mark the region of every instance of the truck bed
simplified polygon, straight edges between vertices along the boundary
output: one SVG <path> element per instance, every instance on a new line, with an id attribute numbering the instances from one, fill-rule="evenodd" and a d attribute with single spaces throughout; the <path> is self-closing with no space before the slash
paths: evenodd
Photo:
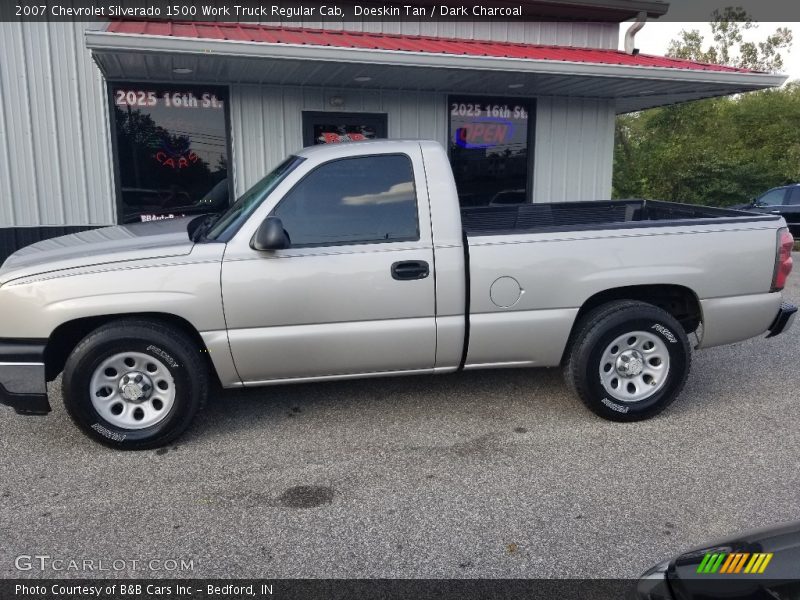
<path id="1" fill-rule="evenodd" d="M 780 215 L 765 215 L 738 210 L 643 199 L 625 199 L 627 200 L 587 201 L 560 203 L 523 204 L 512 206 L 498 206 L 461 208 L 462 225 L 467 234 L 473 236 L 510 234 L 523 232 L 616 229 L 718 223 L 743 222 L 780 219 Z"/>

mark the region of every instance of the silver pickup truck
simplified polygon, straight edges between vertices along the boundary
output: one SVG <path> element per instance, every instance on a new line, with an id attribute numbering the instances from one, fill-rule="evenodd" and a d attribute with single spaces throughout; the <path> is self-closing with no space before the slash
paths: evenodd
<path id="1" fill-rule="evenodd" d="M 792 239 L 782 217 L 645 200 L 508 205 L 461 209 L 447 156 L 440 144 L 426 141 L 377 141 L 310 148 L 291 156 L 249 190 L 223 215 L 103 228 L 44 241 L 17 251 L 0 268 L 0 401 L 27 415 L 49 413 L 46 384 L 63 372 L 62 394 L 68 414 L 90 437 L 117 448 L 134 449 L 164 445 L 184 432 L 216 381 L 226 388 L 402 374 L 451 373 L 465 369 L 562 366 L 570 386 L 593 413 L 619 422 L 646 419 L 665 409 L 682 390 L 690 368 L 690 334 L 699 349 L 762 335 L 774 336 L 789 328 L 797 308 L 782 301 L 780 292 L 790 271 Z"/>

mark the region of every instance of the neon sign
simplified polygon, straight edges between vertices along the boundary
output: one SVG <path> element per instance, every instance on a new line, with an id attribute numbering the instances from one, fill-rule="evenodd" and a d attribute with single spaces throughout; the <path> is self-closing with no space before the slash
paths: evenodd
<path id="1" fill-rule="evenodd" d="M 510 143 L 514 133 L 514 124 L 511 120 L 489 117 L 476 119 L 457 128 L 454 133 L 454 142 L 459 146 L 466 149 L 481 149 Z"/>
<path id="2" fill-rule="evenodd" d="M 322 132 L 318 139 L 319 142 L 325 144 L 344 143 L 351 142 L 364 141 L 368 139 L 368 137 L 362 133 L 355 133 L 341 134 L 333 132 Z"/>
<path id="3" fill-rule="evenodd" d="M 200 157 L 190 149 L 189 141 L 176 147 L 166 139 L 162 139 L 160 143 L 160 149 L 155 153 L 154 157 L 161 165 L 178 170 L 185 168 L 198 161 Z"/>

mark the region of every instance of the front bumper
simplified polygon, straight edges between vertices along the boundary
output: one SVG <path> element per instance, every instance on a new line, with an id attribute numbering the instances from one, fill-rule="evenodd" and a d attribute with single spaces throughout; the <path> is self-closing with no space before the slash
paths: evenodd
<path id="1" fill-rule="evenodd" d="M 0 404 L 12 407 L 18 414 L 41 415 L 49 413 L 51 409 L 47 397 L 44 357 L 45 342 L 41 340 L 16 340 L 0 339 Z"/>
<path id="2" fill-rule="evenodd" d="M 791 328 L 797 315 L 798 307 L 788 302 L 783 302 L 775 319 L 769 328 L 767 338 L 776 336 Z"/>

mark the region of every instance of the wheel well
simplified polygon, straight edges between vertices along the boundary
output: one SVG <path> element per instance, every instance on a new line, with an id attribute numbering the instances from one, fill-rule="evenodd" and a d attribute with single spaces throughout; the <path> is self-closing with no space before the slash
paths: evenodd
<path id="1" fill-rule="evenodd" d="M 198 348 L 205 349 L 205 343 L 196 328 L 186 320 L 178 316 L 166 313 L 124 313 L 89 317 L 72 320 L 59 325 L 52 333 L 49 338 L 44 351 L 45 371 L 47 381 L 52 381 L 62 372 L 69 355 L 83 338 L 101 326 L 114 321 L 132 318 L 137 318 L 164 323 L 179 329 L 188 335 L 196 343 Z M 207 352 L 202 352 L 207 360 L 212 373 L 217 374 Z"/>
<path id="2" fill-rule="evenodd" d="M 701 320 L 701 313 L 699 301 L 695 293 L 690 289 L 679 285 L 659 284 L 657 285 L 642 285 L 621 287 L 603 291 L 592 296 L 582 305 L 576 318 L 576 322 L 586 313 L 603 304 L 616 300 L 636 300 L 655 305 L 669 313 L 680 322 L 687 334 L 696 330 Z"/>
<path id="3" fill-rule="evenodd" d="M 655 305 L 669 313 L 680 323 L 687 334 L 696 331 L 701 322 L 701 312 L 699 300 L 692 290 L 684 286 L 667 284 L 626 286 L 602 291 L 588 298 L 581 307 L 574 322 L 568 343 L 562 356 L 566 357 L 572 344 L 572 338 L 583 316 L 595 308 L 612 301 L 619 300 L 635 300 Z"/>

